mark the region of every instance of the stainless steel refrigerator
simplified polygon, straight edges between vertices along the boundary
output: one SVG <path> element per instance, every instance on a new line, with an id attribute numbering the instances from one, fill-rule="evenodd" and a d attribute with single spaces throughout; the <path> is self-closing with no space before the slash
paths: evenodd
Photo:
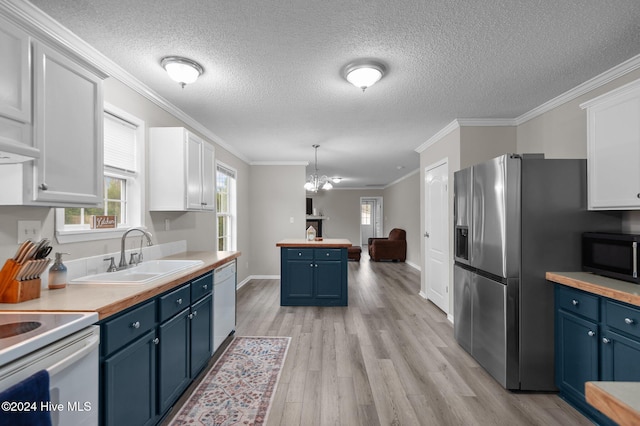
<path id="1" fill-rule="evenodd" d="M 553 285 L 545 280 L 545 271 L 581 271 L 581 232 L 595 230 L 620 231 L 621 224 L 620 213 L 587 211 L 586 188 L 586 160 L 562 159 L 546 159 L 541 155 L 520 155 L 508 154 L 456 172 L 454 176 L 454 327 L 456 340 L 505 388 L 515 390 L 556 391 L 554 384 L 554 314 Z"/>

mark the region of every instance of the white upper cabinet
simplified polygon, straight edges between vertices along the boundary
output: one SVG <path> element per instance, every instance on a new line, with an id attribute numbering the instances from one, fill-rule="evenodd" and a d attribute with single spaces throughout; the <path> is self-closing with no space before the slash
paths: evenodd
<path id="1" fill-rule="evenodd" d="M 33 174 L 33 200 L 41 202 L 59 202 L 77 204 L 99 204 L 103 202 L 103 106 L 102 79 L 98 76 L 54 50 L 35 42 L 34 49 L 35 108 L 34 115 L 34 136 L 35 146 L 41 151 L 41 158 L 35 160 Z"/>
<path id="2" fill-rule="evenodd" d="M 587 110 L 588 164 L 588 205 L 590 210 L 631 210 L 640 209 L 640 79 L 580 105 Z"/>
<path id="3" fill-rule="evenodd" d="M 0 163 L 7 162 L 13 162 L 19 156 L 26 156 L 18 161 L 37 157 L 39 153 L 32 145 L 31 129 L 32 113 L 32 105 L 31 101 L 32 89 L 31 71 L 30 67 L 31 59 L 31 38 L 27 33 L 7 20 L 0 16 L 0 150 L 3 154 L 0 158 Z"/>
<path id="4" fill-rule="evenodd" d="M 23 157 L 19 160 L 10 158 L 0 163 L 0 177 L 3 182 L 11 182 L 0 194 L 0 205 L 68 206 L 95 206 L 103 203 L 103 103 L 102 80 L 107 76 L 57 41 L 49 38 L 27 22 L 24 30 L 12 21 L 0 15 L 0 153 L 6 151 Z M 30 34 L 32 30 L 40 35 Z"/>
<path id="5" fill-rule="evenodd" d="M 214 150 L 213 146 L 204 141 L 183 127 L 150 128 L 149 168 L 150 211 L 215 211 L 215 197 Z"/>
<path id="6" fill-rule="evenodd" d="M 27 123 L 31 122 L 31 82 L 30 61 L 30 38 L 27 33 L 0 16 L 0 55 L 3 59 L 0 63 L 0 116 L 20 122 Z"/>

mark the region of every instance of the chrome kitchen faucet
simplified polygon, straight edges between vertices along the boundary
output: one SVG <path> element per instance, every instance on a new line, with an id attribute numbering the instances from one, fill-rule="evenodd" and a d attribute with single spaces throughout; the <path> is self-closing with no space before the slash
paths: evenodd
<path id="1" fill-rule="evenodd" d="M 152 234 L 139 227 L 129 228 L 122 236 L 121 243 L 121 250 L 119 263 L 118 270 L 125 269 L 129 266 L 126 261 L 125 256 L 125 241 L 128 234 L 134 231 L 138 231 L 142 233 L 146 237 L 148 247 L 153 245 L 151 238 Z M 142 261 L 142 246 L 141 244 L 140 252 L 137 257 L 136 265 Z"/>

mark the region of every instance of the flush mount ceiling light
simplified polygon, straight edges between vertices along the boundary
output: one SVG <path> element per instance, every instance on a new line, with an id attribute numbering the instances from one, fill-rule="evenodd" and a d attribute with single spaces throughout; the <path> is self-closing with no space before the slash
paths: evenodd
<path id="1" fill-rule="evenodd" d="M 305 184 L 304 187 L 307 191 L 317 193 L 319 189 L 328 190 L 333 188 L 331 181 L 332 180 L 325 175 L 320 177 L 318 174 L 317 156 L 317 152 L 319 145 L 315 144 L 311 146 L 315 149 L 315 173 L 309 176 L 309 178 Z"/>
<path id="2" fill-rule="evenodd" d="M 204 71 L 203 67 L 196 62 L 187 58 L 175 56 L 163 57 L 161 63 L 162 67 L 166 70 L 170 77 L 172 79 L 180 84 L 183 89 L 186 84 L 190 84 L 196 81 L 197 79 Z"/>
<path id="3" fill-rule="evenodd" d="M 386 67 L 381 62 L 373 60 L 358 60 L 347 65 L 344 70 L 344 75 L 345 79 L 355 86 L 359 88 L 364 92 L 368 88 L 380 80 L 384 75 L 386 71 Z"/>

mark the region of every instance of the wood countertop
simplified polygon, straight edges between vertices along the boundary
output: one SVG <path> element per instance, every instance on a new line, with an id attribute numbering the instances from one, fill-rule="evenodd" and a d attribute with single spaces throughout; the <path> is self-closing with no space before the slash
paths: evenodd
<path id="1" fill-rule="evenodd" d="M 546 279 L 553 282 L 575 288 L 595 294 L 630 304 L 640 306 L 640 285 L 605 277 L 590 273 L 584 272 L 546 272 Z"/>
<path id="2" fill-rule="evenodd" d="M 285 239 L 280 241 L 275 245 L 278 247 L 308 247 L 315 248 L 319 247 L 334 248 L 347 248 L 352 246 L 352 244 L 349 240 L 345 239 L 325 239 L 318 241 L 309 241 L 305 239 Z"/>
<path id="3" fill-rule="evenodd" d="M 162 258 L 170 259 L 202 260 L 205 264 L 181 271 L 148 284 L 68 284 L 65 288 L 56 290 L 42 289 L 40 298 L 13 304 L 0 304 L 0 311 L 86 311 L 97 312 L 101 320 L 139 303 L 154 297 L 231 261 L 240 256 L 240 252 L 225 251 L 217 252 L 206 252 L 185 252 Z"/>
<path id="4" fill-rule="evenodd" d="M 640 382 L 587 382 L 585 385 L 585 394 L 587 402 L 621 426 L 628 426 L 640 424 Z"/>

